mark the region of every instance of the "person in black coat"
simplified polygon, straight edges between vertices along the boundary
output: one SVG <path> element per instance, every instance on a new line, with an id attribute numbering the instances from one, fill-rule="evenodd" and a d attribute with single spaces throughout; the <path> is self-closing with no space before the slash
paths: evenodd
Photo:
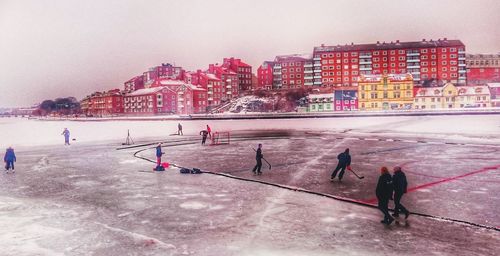
<path id="1" fill-rule="evenodd" d="M 183 135 L 182 126 L 179 122 L 178 125 L 178 130 L 177 134 L 179 135 Z"/>
<path id="2" fill-rule="evenodd" d="M 379 177 L 376 189 L 376 194 L 378 201 L 378 207 L 384 215 L 384 219 L 380 222 L 389 225 L 395 220 L 391 217 L 388 211 L 388 204 L 393 192 L 393 185 L 392 178 L 388 171 L 387 167 L 381 167 L 381 176 Z"/>
<path id="3" fill-rule="evenodd" d="M 253 169 L 253 173 L 259 175 L 263 174 L 262 173 L 261 170 L 262 164 L 262 160 L 263 156 L 262 151 L 262 144 L 258 144 L 258 149 L 256 151 L 256 164 L 254 168 Z"/>
<path id="4" fill-rule="evenodd" d="M 350 168 L 351 161 L 351 157 L 349 154 L 349 148 L 347 148 L 344 152 L 339 154 L 337 157 L 338 161 L 339 161 L 337 166 L 334 170 L 331 175 L 331 179 L 329 180 L 333 181 L 336 176 L 338 171 L 340 170 L 339 176 L 339 181 L 343 180 L 342 179 L 346 168 Z"/>
<path id="5" fill-rule="evenodd" d="M 202 140 L 201 145 L 205 145 L 206 140 L 208 135 L 209 134 L 207 130 L 203 130 L 198 134 L 202 135 Z"/>
<path id="6" fill-rule="evenodd" d="M 394 167 L 393 182 L 394 192 L 394 199 L 395 207 L 393 216 L 398 217 L 400 212 L 405 214 L 405 218 L 408 218 L 409 214 L 409 212 L 401 203 L 401 199 L 403 195 L 407 192 L 407 185 L 408 185 L 406 177 L 404 173 L 399 166 L 395 166 L 397 167 Z"/>

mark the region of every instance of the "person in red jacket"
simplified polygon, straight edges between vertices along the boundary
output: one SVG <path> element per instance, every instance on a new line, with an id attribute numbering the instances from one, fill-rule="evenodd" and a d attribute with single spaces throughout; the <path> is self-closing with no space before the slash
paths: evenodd
<path id="1" fill-rule="evenodd" d="M 208 124 L 207 126 L 206 124 L 207 129 L 206 130 L 208 133 L 209 138 L 211 139 L 211 129 Z"/>

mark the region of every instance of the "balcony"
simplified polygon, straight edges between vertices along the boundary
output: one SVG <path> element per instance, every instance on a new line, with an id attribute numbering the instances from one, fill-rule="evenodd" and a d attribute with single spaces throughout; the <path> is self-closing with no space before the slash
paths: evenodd
<path id="1" fill-rule="evenodd" d="M 459 63 L 458 66 L 461 67 L 466 67 L 466 63 Z"/>
<path id="2" fill-rule="evenodd" d="M 304 79 L 313 79 L 313 76 L 311 75 L 307 75 L 309 76 L 304 76 Z M 321 77 L 322 76 L 318 77 L 321 78 Z"/>
<path id="3" fill-rule="evenodd" d="M 308 74 L 309 73 L 313 73 L 313 70 L 311 69 L 307 69 L 309 70 L 304 70 L 304 73 Z"/>
<path id="4" fill-rule="evenodd" d="M 313 82 L 307 82 L 303 84 L 306 86 L 312 86 L 313 84 Z"/>
<path id="5" fill-rule="evenodd" d="M 420 62 L 420 59 L 419 58 L 416 58 L 412 59 L 407 59 L 407 62 Z"/>
<path id="6" fill-rule="evenodd" d="M 323 77 L 320 75 L 316 75 L 315 74 L 314 79 L 320 79 Z"/>
<path id="7" fill-rule="evenodd" d="M 319 82 L 316 82 L 315 80 L 314 85 L 321 85 L 323 83 Z"/>
<path id="8" fill-rule="evenodd" d="M 370 71 L 373 69 L 370 67 L 360 67 L 359 70 L 362 71 Z"/>
<path id="9" fill-rule="evenodd" d="M 422 73 L 418 70 L 416 71 L 407 71 L 413 75 L 415 74 L 419 74 Z"/>
<path id="10" fill-rule="evenodd" d="M 420 69 L 420 65 L 418 65 L 413 63 L 411 64 L 410 64 L 406 67 L 409 69 Z"/>
<path id="11" fill-rule="evenodd" d="M 212 91 L 208 91 L 207 94 L 213 94 L 213 92 Z"/>
<path id="12" fill-rule="evenodd" d="M 458 73 L 466 73 L 468 71 L 464 70 L 460 69 L 462 70 L 458 70 Z"/>
<path id="13" fill-rule="evenodd" d="M 213 97 L 208 97 L 207 100 L 212 101 L 213 101 Z"/>
<path id="14" fill-rule="evenodd" d="M 231 93 L 232 95 L 231 91 L 227 91 L 226 94 L 230 95 Z"/>
<path id="15" fill-rule="evenodd" d="M 370 54 L 361 54 L 360 53 L 359 58 L 370 58 L 373 56 Z"/>
<path id="16" fill-rule="evenodd" d="M 179 95 L 183 95 L 184 93 L 184 91 L 179 91 L 178 93 Z"/>
<path id="17" fill-rule="evenodd" d="M 276 71 L 278 72 L 273 72 L 273 75 L 281 75 L 282 74 L 281 71 Z"/>
<path id="18" fill-rule="evenodd" d="M 314 63 L 314 67 L 320 67 L 321 65 L 321 63 Z"/>
<path id="19" fill-rule="evenodd" d="M 209 88 L 213 88 L 213 84 L 208 84 L 207 87 Z"/>
<path id="20" fill-rule="evenodd" d="M 305 65 L 304 63 L 304 68 L 313 67 L 313 64 L 311 63 L 306 63 Z"/>
<path id="21" fill-rule="evenodd" d="M 231 85 L 227 85 L 226 88 L 230 89 L 232 86 Z"/>
<path id="22" fill-rule="evenodd" d="M 179 101 L 184 101 L 184 98 L 178 98 Z"/>
<path id="23" fill-rule="evenodd" d="M 320 61 L 321 59 L 321 57 L 314 57 L 313 60 L 316 61 Z"/>
<path id="24" fill-rule="evenodd" d="M 418 52 L 409 52 L 405 55 L 410 56 L 418 56 L 421 54 Z"/>
<path id="25" fill-rule="evenodd" d="M 359 63 L 361 65 L 366 64 L 370 64 L 371 66 L 372 62 L 371 60 L 360 60 Z"/>

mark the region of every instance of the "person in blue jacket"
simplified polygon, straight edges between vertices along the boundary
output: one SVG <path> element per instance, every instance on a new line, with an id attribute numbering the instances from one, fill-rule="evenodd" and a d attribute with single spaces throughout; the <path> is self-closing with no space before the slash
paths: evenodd
<path id="1" fill-rule="evenodd" d="M 14 171 L 14 162 L 16 162 L 16 157 L 14 151 L 15 150 L 11 147 L 10 147 L 8 148 L 7 149 L 4 157 L 4 161 L 6 165 L 5 168 L 7 172 L 10 170 Z"/>
<path id="2" fill-rule="evenodd" d="M 70 131 L 66 128 L 64 128 L 64 130 L 61 135 L 64 135 L 65 141 L 65 145 L 70 145 L 69 139 L 70 137 Z"/>
<path id="3" fill-rule="evenodd" d="M 157 168 L 161 166 L 161 158 L 164 153 L 162 151 L 161 143 L 159 143 L 156 148 L 157 165 Z"/>

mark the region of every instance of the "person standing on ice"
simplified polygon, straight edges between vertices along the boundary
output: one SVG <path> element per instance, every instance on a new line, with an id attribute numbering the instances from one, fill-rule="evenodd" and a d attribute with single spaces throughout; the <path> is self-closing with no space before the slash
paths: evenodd
<path id="1" fill-rule="evenodd" d="M 350 171 L 351 157 L 349 154 L 349 148 L 346 148 L 344 152 L 339 154 L 337 157 L 338 161 L 339 161 L 338 164 L 334 170 L 331 175 L 331 179 L 329 180 L 333 181 L 336 176 L 338 171 L 340 170 L 339 176 L 338 177 L 340 182 L 342 179 L 346 168 Z"/>
<path id="2" fill-rule="evenodd" d="M 205 145 L 206 140 L 208 135 L 208 132 L 206 130 L 202 130 L 201 132 L 200 130 L 200 135 L 202 135 L 202 140 L 201 145 Z"/>
<path id="3" fill-rule="evenodd" d="M 388 211 L 388 204 L 393 192 L 393 185 L 392 178 L 389 172 L 387 167 L 381 167 L 381 176 L 379 177 L 376 189 L 376 194 L 378 201 L 378 207 L 383 214 L 384 214 L 384 218 L 381 223 L 389 225 L 395 220 L 391 217 Z"/>
<path id="4" fill-rule="evenodd" d="M 64 128 L 64 130 L 61 135 L 64 135 L 65 141 L 65 145 L 70 145 L 69 139 L 70 137 L 70 131 L 66 128 Z"/>
<path id="5" fill-rule="evenodd" d="M 183 135 L 182 126 L 179 122 L 178 125 L 178 135 Z"/>
<path id="6" fill-rule="evenodd" d="M 157 168 L 161 166 L 161 158 L 164 153 L 162 151 L 161 143 L 159 143 L 156 148 L 157 165 Z"/>
<path id="7" fill-rule="evenodd" d="M 393 179 L 394 195 L 394 199 L 395 207 L 393 216 L 395 217 L 399 217 L 400 212 L 405 214 L 405 219 L 407 219 L 409 215 L 409 211 L 400 203 L 402 197 L 407 191 L 407 181 L 406 177 L 404 173 L 399 166 L 397 166 L 393 168 L 394 172 L 392 179 Z"/>
<path id="8" fill-rule="evenodd" d="M 14 162 L 16 162 L 16 157 L 14 151 L 15 150 L 11 147 L 10 147 L 8 148 L 7 149 L 4 158 L 5 167 L 7 174 L 11 169 L 14 173 Z"/>
<path id="9" fill-rule="evenodd" d="M 262 173 L 261 170 L 262 164 L 262 160 L 263 156 L 262 151 L 262 144 L 258 144 L 258 149 L 256 151 L 256 164 L 254 168 L 253 169 L 253 173 L 259 175 L 263 174 Z"/>
<path id="10" fill-rule="evenodd" d="M 208 124 L 207 126 L 206 124 L 207 129 L 206 130 L 208 133 L 209 138 L 211 138 L 211 129 Z"/>

